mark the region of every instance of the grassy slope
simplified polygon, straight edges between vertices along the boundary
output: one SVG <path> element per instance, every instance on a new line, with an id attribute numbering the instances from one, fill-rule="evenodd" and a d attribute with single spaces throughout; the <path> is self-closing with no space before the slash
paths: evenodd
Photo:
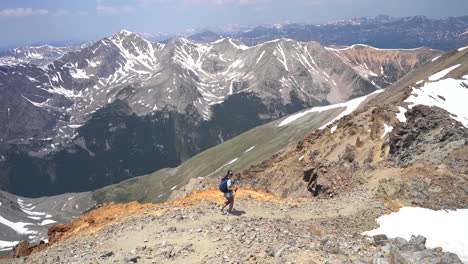
<path id="1" fill-rule="evenodd" d="M 345 108 L 338 108 L 320 113 L 311 113 L 286 126 L 278 127 L 279 120 L 257 127 L 217 146 L 207 150 L 189 159 L 177 168 L 163 169 L 151 174 L 130 179 L 120 183 L 102 188 L 94 192 L 93 197 L 99 202 L 127 202 L 136 200 L 142 202 L 163 202 L 170 196 L 172 187 L 177 186 L 176 189 L 186 184 L 192 177 L 221 177 L 229 169 L 237 171 L 247 168 L 269 157 L 274 153 L 292 144 L 296 144 L 299 139 L 330 120 L 340 113 Z M 236 158 L 239 159 L 235 162 L 224 167 L 223 166 Z M 256 147 L 247 153 L 244 152 L 254 146 Z"/>

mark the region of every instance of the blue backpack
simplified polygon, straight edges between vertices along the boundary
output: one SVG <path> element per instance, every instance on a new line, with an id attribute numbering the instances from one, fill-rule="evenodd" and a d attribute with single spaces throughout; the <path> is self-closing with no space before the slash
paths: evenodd
<path id="1" fill-rule="evenodd" d="M 223 180 L 220 182 L 219 189 L 221 192 L 226 193 L 229 191 L 227 185 L 227 183 L 229 179 L 224 179 L 226 180 Z"/>

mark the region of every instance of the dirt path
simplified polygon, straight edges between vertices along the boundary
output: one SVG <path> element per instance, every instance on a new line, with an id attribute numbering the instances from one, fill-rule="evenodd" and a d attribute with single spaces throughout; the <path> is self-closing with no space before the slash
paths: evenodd
<path id="1" fill-rule="evenodd" d="M 349 236 L 350 237 L 375 226 L 374 220 L 376 216 L 384 213 L 385 205 L 365 190 L 357 190 L 352 193 L 330 199 L 318 199 L 304 198 L 292 200 L 280 198 L 268 193 L 254 190 L 240 190 L 236 196 L 235 212 L 230 215 L 222 215 L 220 208 L 224 198 L 216 189 L 196 193 L 186 198 L 159 206 L 121 205 L 102 208 L 94 212 L 95 223 L 88 219 L 74 231 L 75 236 L 54 245 L 46 251 L 31 255 L 25 263 L 36 263 L 44 259 L 66 263 L 121 263 L 136 258 L 139 263 L 268 263 L 291 260 L 295 263 L 312 263 L 311 259 L 318 260 L 345 259 L 345 255 L 324 253 L 320 243 L 324 238 Z M 118 210 L 122 210 L 120 222 Z M 109 218 L 109 211 L 114 214 Z M 102 222 L 107 219 L 108 225 Z"/>

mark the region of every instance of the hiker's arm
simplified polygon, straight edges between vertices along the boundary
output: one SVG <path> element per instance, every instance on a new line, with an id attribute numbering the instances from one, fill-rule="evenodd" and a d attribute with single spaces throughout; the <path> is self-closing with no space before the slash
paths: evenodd
<path id="1" fill-rule="evenodd" d="M 237 189 L 237 187 L 232 186 L 227 188 L 232 191 L 236 191 Z"/>

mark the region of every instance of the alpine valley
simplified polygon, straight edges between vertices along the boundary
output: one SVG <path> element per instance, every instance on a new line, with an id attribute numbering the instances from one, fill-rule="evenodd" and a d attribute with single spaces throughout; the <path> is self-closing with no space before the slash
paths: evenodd
<path id="1" fill-rule="evenodd" d="M 0 62 L 0 188 L 11 193 L 28 197 L 37 197 L 92 190 L 164 168 L 176 167 L 189 158 L 255 127 L 308 107 L 339 103 L 368 94 L 391 85 L 415 68 L 438 57 L 442 52 L 427 48 L 407 50 L 383 50 L 364 45 L 356 45 L 340 48 L 323 46 L 317 42 L 303 42 L 287 39 L 279 39 L 248 47 L 238 40 L 226 38 L 209 43 L 197 43 L 184 38 L 176 38 L 164 44 L 149 41 L 136 34 L 124 30 L 112 36 L 77 48 L 56 48 L 48 46 L 18 49 L 5 53 Z"/>

